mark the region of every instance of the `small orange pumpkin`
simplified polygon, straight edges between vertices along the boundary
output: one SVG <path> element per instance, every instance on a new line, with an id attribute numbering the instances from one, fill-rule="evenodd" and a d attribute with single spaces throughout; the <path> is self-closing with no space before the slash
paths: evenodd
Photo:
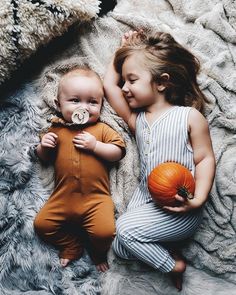
<path id="1" fill-rule="evenodd" d="M 180 164 L 173 162 L 166 162 L 159 165 L 153 169 L 148 177 L 148 188 L 153 199 L 158 205 L 163 206 L 178 206 L 178 201 L 173 197 L 177 194 L 185 198 L 192 199 L 194 194 L 195 186 L 195 181 L 190 171 L 185 167 Z"/>

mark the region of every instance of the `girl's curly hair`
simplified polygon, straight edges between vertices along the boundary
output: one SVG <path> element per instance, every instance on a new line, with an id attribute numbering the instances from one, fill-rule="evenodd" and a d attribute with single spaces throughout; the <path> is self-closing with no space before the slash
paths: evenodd
<path id="1" fill-rule="evenodd" d="M 200 89 L 196 79 L 200 69 L 200 65 L 199 61 L 192 53 L 177 42 L 175 40 L 170 34 L 162 32 L 158 32 L 154 34 L 148 34 L 141 31 L 128 38 L 127 42 L 115 52 L 114 65 L 116 71 L 121 74 L 123 64 L 126 58 L 133 54 L 141 54 L 143 58 L 143 66 L 151 73 L 153 82 L 160 83 L 165 85 L 165 97 L 168 102 L 175 105 L 192 106 L 202 112 L 203 112 L 205 103 L 207 99 Z M 166 73 L 169 75 L 169 79 L 163 79 L 162 74 Z"/>

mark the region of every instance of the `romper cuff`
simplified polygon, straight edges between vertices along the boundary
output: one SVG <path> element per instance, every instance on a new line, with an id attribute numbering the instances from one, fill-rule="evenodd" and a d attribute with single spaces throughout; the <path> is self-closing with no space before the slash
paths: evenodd
<path id="1" fill-rule="evenodd" d="M 169 255 L 167 255 L 166 259 L 160 267 L 159 269 L 160 271 L 165 273 L 169 272 L 174 268 L 175 264 L 175 260 Z"/>

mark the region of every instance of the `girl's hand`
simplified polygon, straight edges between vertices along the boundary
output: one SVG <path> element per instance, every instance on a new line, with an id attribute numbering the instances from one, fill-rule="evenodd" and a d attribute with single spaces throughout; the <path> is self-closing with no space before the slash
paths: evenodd
<path id="1" fill-rule="evenodd" d="M 171 212 L 182 213 L 186 212 L 199 208 L 203 205 L 200 201 L 199 203 L 199 198 L 195 197 L 193 199 L 189 200 L 182 197 L 177 194 L 176 193 L 175 198 L 176 200 L 180 202 L 180 205 L 175 207 L 167 206 L 163 206 L 163 209 L 167 210 Z"/>
<path id="2" fill-rule="evenodd" d="M 87 150 L 94 151 L 97 143 L 96 137 L 85 131 L 82 131 L 82 132 L 78 134 L 74 137 L 73 142 L 76 148 L 86 149 Z"/>
<path id="3" fill-rule="evenodd" d="M 54 133 L 52 132 L 48 132 L 50 133 L 46 133 L 42 138 L 41 143 L 42 148 L 55 148 L 57 144 L 57 140 L 58 136 Z"/>
<path id="4" fill-rule="evenodd" d="M 137 35 L 138 32 L 136 31 L 129 30 L 131 31 L 127 32 L 122 36 L 121 45 L 122 46 L 126 45 L 127 41 L 133 37 L 133 36 Z"/>

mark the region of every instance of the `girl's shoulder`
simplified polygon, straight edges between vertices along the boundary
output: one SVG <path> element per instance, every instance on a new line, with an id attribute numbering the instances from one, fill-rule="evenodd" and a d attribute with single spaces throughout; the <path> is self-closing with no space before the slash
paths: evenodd
<path id="1" fill-rule="evenodd" d="M 194 116 L 200 117 L 198 116 L 203 117 L 203 116 L 196 108 L 189 106 L 179 106 L 175 107 L 176 112 L 178 112 L 182 114 L 185 114 L 188 118 L 191 117 L 196 117 Z"/>
<path id="2" fill-rule="evenodd" d="M 203 128 L 208 128 L 208 122 L 206 118 L 205 118 L 201 112 L 194 108 L 191 108 L 189 113 L 188 120 L 188 124 L 190 129 L 196 128 L 197 129 L 202 127 Z"/>
<path id="3" fill-rule="evenodd" d="M 190 110 L 195 109 L 193 107 L 187 106 L 175 106 L 175 110 L 177 111 L 186 112 L 190 112 Z"/>
<path id="4" fill-rule="evenodd" d="M 202 113 L 195 108 L 193 107 L 185 107 L 189 109 L 189 116 L 193 118 L 201 118 L 205 119 L 205 118 Z"/>

